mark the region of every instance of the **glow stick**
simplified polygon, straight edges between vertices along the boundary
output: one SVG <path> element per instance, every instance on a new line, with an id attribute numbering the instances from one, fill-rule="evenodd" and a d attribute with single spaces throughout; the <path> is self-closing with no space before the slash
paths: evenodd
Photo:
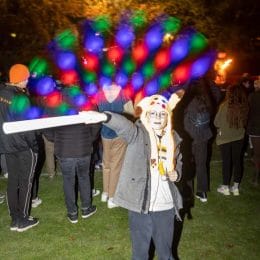
<path id="1" fill-rule="evenodd" d="M 85 123 L 86 118 L 83 113 L 78 113 L 80 114 L 67 116 L 51 117 L 47 118 L 35 119 L 19 121 L 9 122 L 5 122 L 3 125 L 3 130 L 5 134 L 9 134 L 22 132 L 36 130 L 55 127 L 62 126 L 84 123 Z"/>

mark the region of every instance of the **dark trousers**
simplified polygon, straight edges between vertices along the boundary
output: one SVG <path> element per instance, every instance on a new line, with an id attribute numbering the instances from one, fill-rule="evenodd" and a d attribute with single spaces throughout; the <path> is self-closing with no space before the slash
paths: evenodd
<path id="1" fill-rule="evenodd" d="M 11 217 L 14 219 L 28 218 L 29 214 L 30 206 L 31 194 L 32 184 L 34 176 L 35 167 L 37 162 L 37 155 L 31 149 L 26 151 L 18 152 L 15 153 L 5 154 L 7 163 L 8 173 L 7 196 L 8 205 Z"/>
<path id="2" fill-rule="evenodd" d="M 175 214 L 174 208 L 170 210 L 155 212 L 150 212 L 147 214 L 138 213 L 131 211 L 128 212 L 129 218 L 129 222 L 132 244 L 132 260 L 147 260 L 149 257 L 149 251 L 151 240 L 152 238 L 154 243 L 157 254 L 159 260 L 166 260 L 173 259 L 172 252 L 172 247 L 174 228 L 174 218 Z"/>
<path id="3" fill-rule="evenodd" d="M 77 203 L 76 198 L 77 198 L 76 194 L 78 191 L 74 189 L 76 189 L 76 176 L 77 176 L 79 191 L 80 192 L 81 206 L 82 209 L 86 209 L 91 206 L 91 189 L 89 171 L 91 155 L 79 158 L 58 158 L 62 173 L 63 177 L 63 186 L 65 198 L 65 201 L 68 213 L 73 215 L 77 213 Z"/>
<path id="4" fill-rule="evenodd" d="M 192 143 L 192 152 L 195 163 L 196 172 L 197 182 L 197 191 L 200 192 L 207 192 L 208 190 L 208 175 L 207 162 L 208 148 L 207 150 L 208 145 L 208 141 L 203 141 L 194 143 Z"/>
<path id="5" fill-rule="evenodd" d="M 220 148 L 222 160 L 222 167 L 223 185 L 230 185 L 231 180 L 232 172 L 234 173 L 234 178 L 233 182 L 240 183 L 242 176 L 242 162 L 243 160 L 242 155 L 243 143 L 244 143 L 243 139 L 236 141 L 227 143 L 220 145 Z"/>
<path id="6" fill-rule="evenodd" d="M 255 166 L 255 167 L 258 173 L 260 170 L 260 137 L 258 136 L 259 137 L 254 136 L 250 136 L 251 141 L 253 148 L 253 159 Z"/>
<path id="7" fill-rule="evenodd" d="M 40 185 L 40 177 L 42 170 L 42 169 L 44 165 L 45 157 L 43 140 L 41 136 L 37 136 L 38 147 L 39 149 L 37 161 L 37 163 L 35 167 L 34 177 L 32 191 L 32 199 L 36 199 L 38 197 L 38 193 Z"/>
<path id="8" fill-rule="evenodd" d="M 8 172 L 6 163 L 6 159 L 4 154 L 1 154 L 1 169 L 3 174 L 9 173 Z"/>

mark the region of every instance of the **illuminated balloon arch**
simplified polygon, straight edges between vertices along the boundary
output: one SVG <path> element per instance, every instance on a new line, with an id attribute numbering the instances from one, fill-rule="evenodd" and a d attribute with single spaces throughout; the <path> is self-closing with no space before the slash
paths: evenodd
<path id="1" fill-rule="evenodd" d="M 207 39 L 203 34 L 192 28 L 182 28 L 180 20 L 175 17 L 164 15 L 156 18 L 152 23 L 148 24 L 144 12 L 137 11 L 121 17 L 120 22 L 112 28 L 110 20 L 106 17 L 102 16 L 92 20 L 86 20 L 82 23 L 78 34 L 68 29 L 56 36 L 48 45 L 49 59 L 37 57 L 32 60 L 29 67 L 33 77 L 29 83 L 30 91 L 38 102 L 35 106 L 28 106 L 24 105 L 22 109 L 19 101 L 13 108 L 15 112 L 23 114 L 25 119 L 30 119 L 44 117 L 52 115 L 60 116 L 77 114 L 79 111 L 91 109 L 95 102 L 95 97 L 100 88 L 109 87 L 113 81 L 122 87 L 126 94 L 134 100 L 136 96 L 140 98 L 158 93 L 164 95 L 169 88 L 182 85 L 192 80 L 203 76 L 213 65 L 216 57 L 215 52 L 209 48 Z M 55 79 L 49 75 L 49 65 L 50 61 L 59 73 Z"/>

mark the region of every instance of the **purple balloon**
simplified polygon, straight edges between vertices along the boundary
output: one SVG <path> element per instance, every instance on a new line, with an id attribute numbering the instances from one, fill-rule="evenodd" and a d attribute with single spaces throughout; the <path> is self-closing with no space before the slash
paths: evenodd
<path id="1" fill-rule="evenodd" d="M 110 86 L 111 86 L 112 82 L 112 79 L 108 77 L 104 76 L 101 76 L 99 79 L 99 84 L 101 87 L 102 88 L 106 88 Z"/>
<path id="2" fill-rule="evenodd" d="M 56 59 L 57 66 L 62 70 L 71 70 L 75 68 L 76 64 L 76 57 L 74 53 L 69 51 L 62 51 L 57 54 Z"/>
<path id="3" fill-rule="evenodd" d="M 79 94 L 77 95 L 73 98 L 73 100 L 74 104 L 79 107 L 84 105 L 86 103 L 87 99 L 83 94 Z"/>
<path id="4" fill-rule="evenodd" d="M 144 78 L 141 73 L 137 72 L 132 75 L 132 80 L 131 82 L 133 87 L 135 91 L 137 91 L 143 86 L 144 82 Z"/>
<path id="5" fill-rule="evenodd" d="M 196 60 L 195 60 L 191 66 L 191 77 L 194 78 L 198 78 L 204 75 L 209 69 L 213 63 L 214 59 L 214 56 L 210 54 L 206 54 Z"/>
<path id="6" fill-rule="evenodd" d="M 84 48 L 88 51 L 95 54 L 98 54 L 102 52 L 104 47 L 104 40 L 102 36 L 100 34 L 97 33 L 87 36 L 84 42 Z"/>
<path id="7" fill-rule="evenodd" d="M 150 51 L 153 51 L 159 48 L 161 45 L 163 41 L 163 28 L 159 25 L 155 25 L 149 30 L 145 36 L 145 42 L 148 47 Z"/>
<path id="8" fill-rule="evenodd" d="M 180 61 L 182 60 L 188 55 L 190 47 L 189 46 L 189 41 L 187 37 L 183 38 L 181 38 L 176 40 L 172 45 L 170 51 L 171 57 L 171 61 L 175 63 Z"/>
<path id="9" fill-rule="evenodd" d="M 145 89 L 146 96 L 150 96 L 156 94 L 158 92 L 159 88 L 159 84 L 157 80 L 155 79 L 151 81 L 146 85 L 144 91 Z"/>
<path id="10" fill-rule="evenodd" d="M 36 84 L 36 92 L 38 95 L 45 96 L 51 93 L 54 89 L 56 85 L 55 81 L 50 77 L 48 76 L 44 76 L 39 79 Z"/>
<path id="11" fill-rule="evenodd" d="M 90 83 L 84 86 L 84 91 L 87 95 L 91 96 L 95 95 L 98 91 L 98 88 L 96 84 L 94 83 Z"/>
<path id="12" fill-rule="evenodd" d="M 128 79 L 127 75 L 122 72 L 118 72 L 115 77 L 115 80 L 116 84 L 122 87 L 123 87 L 127 84 L 128 80 Z"/>
<path id="13" fill-rule="evenodd" d="M 42 113 L 41 109 L 37 107 L 31 107 L 26 111 L 25 118 L 26 119 L 36 119 L 41 117 Z"/>
<path id="14" fill-rule="evenodd" d="M 130 47 L 131 46 L 133 41 L 135 38 L 134 32 L 132 27 L 128 25 L 124 24 L 119 27 L 115 37 L 116 41 L 117 44 L 121 47 L 125 49 Z"/>

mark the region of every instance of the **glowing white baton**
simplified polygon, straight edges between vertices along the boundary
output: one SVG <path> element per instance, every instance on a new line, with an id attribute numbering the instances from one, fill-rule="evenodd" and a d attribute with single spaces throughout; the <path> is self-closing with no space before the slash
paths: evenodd
<path id="1" fill-rule="evenodd" d="M 9 134 L 28 131 L 36 130 L 55 127 L 62 126 L 77 124 L 83 123 L 90 124 L 101 122 L 106 120 L 106 116 L 104 114 L 94 111 L 81 111 L 83 112 L 79 112 L 79 114 L 75 115 L 65 116 L 53 117 L 37 119 L 19 121 L 9 122 L 5 122 L 3 125 L 3 130 L 5 134 Z"/>

